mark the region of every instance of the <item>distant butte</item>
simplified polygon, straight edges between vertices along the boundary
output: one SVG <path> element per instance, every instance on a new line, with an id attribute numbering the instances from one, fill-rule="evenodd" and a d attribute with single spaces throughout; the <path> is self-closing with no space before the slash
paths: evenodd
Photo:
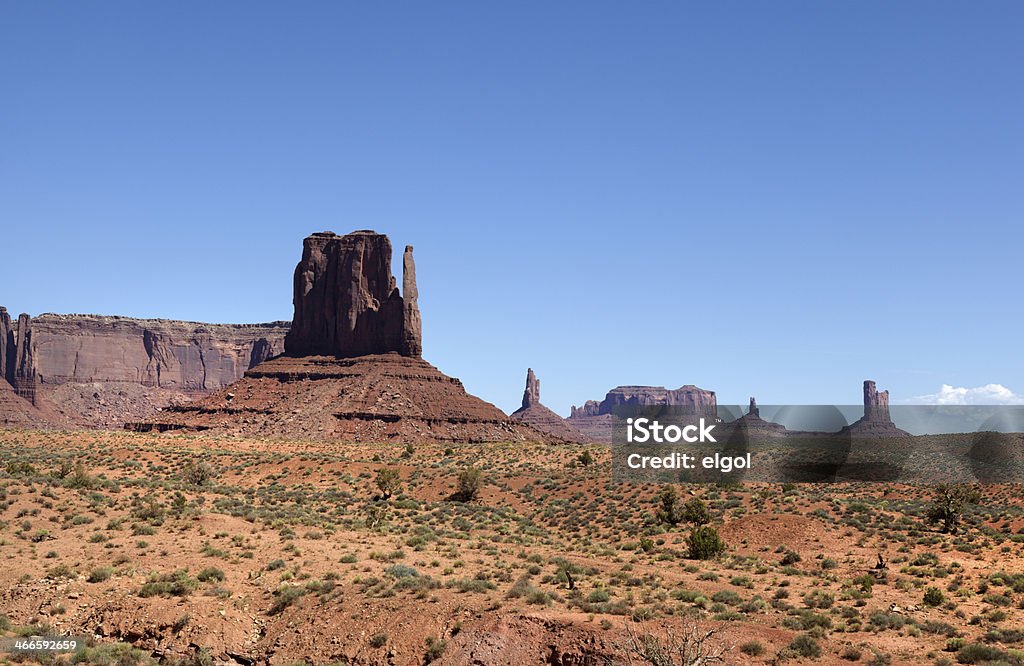
<path id="1" fill-rule="evenodd" d="M 889 391 L 877 391 L 875 380 L 864 380 L 863 387 L 864 417 L 843 429 L 843 432 L 848 432 L 858 437 L 910 437 L 909 433 L 895 426 L 891 418 L 889 408 Z"/>
<path id="2" fill-rule="evenodd" d="M 527 424 L 540 431 L 556 438 L 572 442 L 584 442 L 588 439 L 583 433 L 570 425 L 567 421 L 545 406 L 540 401 L 540 383 L 532 369 L 528 369 L 526 383 L 521 408 L 510 414 L 512 418 Z"/>

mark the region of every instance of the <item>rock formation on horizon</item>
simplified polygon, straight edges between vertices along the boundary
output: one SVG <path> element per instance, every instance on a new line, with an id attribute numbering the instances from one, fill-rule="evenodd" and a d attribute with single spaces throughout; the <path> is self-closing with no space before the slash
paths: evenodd
<path id="1" fill-rule="evenodd" d="M 876 382 L 867 379 L 863 383 L 863 393 L 864 417 L 843 429 L 843 432 L 848 432 L 858 437 L 898 437 L 911 436 L 907 432 L 895 426 L 891 419 L 889 408 L 889 391 L 877 391 Z"/>
<path id="2" fill-rule="evenodd" d="M 294 439 L 344 439 L 352 441 L 548 441 L 547 436 L 525 424 L 512 420 L 495 406 L 467 393 L 459 379 L 448 377 L 420 357 L 422 349 L 420 317 L 412 246 L 406 247 L 403 259 L 403 291 L 400 295 L 390 269 L 391 243 L 386 236 L 370 231 L 358 231 L 341 237 L 331 232 L 315 233 L 304 240 L 302 257 L 294 273 L 294 321 L 285 341 L 285 354 L 249 369 L 239 381 L 200 401 L 168 408 L 163 414 L 149 420 L 124 424 L 129 429 L 142 431 L 209 430 L 233 434 Z"/>
<path id="3" fill-rule="evenodd" d="M 363 229 L 340 237 L 332 232 L 315 233 L 304 240 L 302 257 L 294 272 L 294 316 L 292 326 L 285 340 L 285 353 L 294 357 L 321 355 L 347 358 L 392 352 L 418 358 L 422 352 L 421 327 L 412 245 L 405 247 L 403 263 L 403 284 L 405 295 L 400 294 L 391 271 L 392 246 L 387 236 Z"/>
<path id="4" fill-rule="evenodd" d="M 609 391 L 603 401 L 588 400 L 580 407 L 573 406 L 568 420 L 569 424 L 595 441 L 610 443 L 612 441 L 613 411 L 617 406 L 654 406 L 663 405 L 683 408 L 684 413 L 692 414 L 696 418 L 705 418 L 713 422 L 718 416 L 716 393 L 688 384 L 674 390 L 661 387 L 628 385 L 617 387 Z"/>
<path id="5" fill-rule="evenodd" d="M 527 424 L 540 431 L 562 440 L 573 442 L 582 442 L 587 440 L 584 434 L 575 428 L 563 418 L 545 406 L 540 401 L 540 382 L 531 367 L 527 373 L 526 384 L 520 409 L 511 414 L 512 418 Z"/>

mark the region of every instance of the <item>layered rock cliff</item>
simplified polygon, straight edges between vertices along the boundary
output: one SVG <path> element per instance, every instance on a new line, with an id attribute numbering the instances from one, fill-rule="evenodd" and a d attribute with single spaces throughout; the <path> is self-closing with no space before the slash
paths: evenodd
<path id="1" fill-rule="evenodd" d="M 5 308 L 0 308 L 0 374 L 16 395 L 67 423 L 91 427 L 120 426 L 126 419 L 139 418 L 169 404 L 220 389 L 238 379 L 248 369 L 283 352 L 284 338 L 289 326 L 287 322 L 247 325 L 216 324 L 110 316 L 46 314 L 33 318 L 23 313 L 13 324 Z M 14 403 L 8 398 L 4 411 L 14 413 Z"/>
<path id="2" fill-rule="evenodd" d="M 412 246 L 406 246 L 403 263 L 405 296 L 400 294 L 391 271 L 391 243 L 387 236 L 364 230 L 340 236 L 331 232 L 314 233 L 304 240 L 302 257 L 294 272 L 294 319 L 285 342 L 286 353 L 291 356 L 326 355 L 348 357 L 396 352 L 404 356 L 419 357 L 422 351 L 421 326 Z"/>

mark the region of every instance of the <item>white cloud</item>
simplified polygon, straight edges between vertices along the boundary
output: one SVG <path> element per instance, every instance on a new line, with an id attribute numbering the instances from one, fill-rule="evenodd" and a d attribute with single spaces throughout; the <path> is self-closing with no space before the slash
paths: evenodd
<path id="1" fill-rule="evenodd" d="M 964 387 L 955 387 L 944 383 L 938 392 L 913 398 L 912 402 L 916 404 L 937 405 L 1019 405 L 1024 404 L 1024 395 L 1017 394 L 1008 388 L 1000 384 L 989 384 L 972 388 Z"/>

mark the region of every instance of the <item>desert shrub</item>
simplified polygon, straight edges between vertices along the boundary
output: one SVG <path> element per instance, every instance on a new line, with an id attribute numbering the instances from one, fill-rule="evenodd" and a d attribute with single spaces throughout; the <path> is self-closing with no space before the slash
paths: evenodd
<path id="1" fill-rule="evenodd" d="M 106 581 L 113 575 L 113 567 L 99 567 L 91 570 L 87 577 L 87 582 L 92 583 L 97 583 Z"/>
<path id="2" fill-rule="evenodd" d="M 455 499 L 466 502 L 476 499 L 482 486 L 482 472 L 476 468 L 471 466 L 460 471 L 457 481 L 457 490 L 455 494 Z"/>
<path id="3" fill-rule="evenodd" d="M 740 651 L 744 654 L 755 657 L 760 656 L 764 653 L 765 649 L 763 645 L 755 640 L 753 641 L 749 641 L 744 643 L 739 646 Z"/>
<path id="4" fill-rule="evenodd" d="M 801 561 L 801 557 L 799 553 L 791 549 L 786 549 L 780 561 L 780 565 L 785 566 L 791 566 Z"/>
<path id="5" fill-rule="evenodd" d="M 272 571 L 282 569 L 285 567 L 285 562 L 281 559 L 275 559 L 267 564 L 265 568 L 268 571 Z"/>
<path id="6" fill-rule="evenodd" d="M 739 594 L 731 590 L 721 590 L 712 594 L 712 601 L 732 605 L 739 604 L 742 600 Z"/>
<path id="7" fill-rule="evenodd" d="M 197 581 L 189 576 L 187 570 L 182 569 L 168 574 L 151 576 L 146 584 L 142 586 L 138 593 L 140 597 L 165 596 L 176 596 L 185 597 L 192 593 L 198 586 Z"/>
<path id="8" fill-rule="evenodd" d="M 385 568 L 385 573 L 397 579 L 412 577 L 419 577 L 419 572 L 414 567 L 400 564 L 394 564 L 396 565 L 391 565 Z"/>
<path id="9" fill-rule="evenodd" d="M 943 593 L 939 588 L 933 587 L 926 588 L 923 598 L 923 603 L 928 606 L 935 607 L 942 605 L 945 601 L 945 597 Z"/>
<path id="10" fill-rule="evenodd" d="M 384 646 L 387 642 L 388 638 L 387 634 L 383 632 L 380 632 L 375 634 L 371 637 L 369 642 L 372 648 L 380 648 Z"/>
<path id="11" fill-rule="evenodd" d="M 183 471 L 183 477 L 186 482 L 192 485 L 199 486 L 207 485 L 215 476 L 213 468 L 208 464 L 204 462 L 189 461 Z"/>
<path id="12" fill-rule="evenodd" d="M 221 569 L 214 567 L 209 567 L 204 569 L 197 574 L 197 579 L 201 582 L 219 582 L 225 580 L 225 574 Z"/>
<path id="13" fill-rule="evenodd" d="M 811 634 L 800 634 L 789 644 L 788 649 L 798 656 L 808 658 L 817 658 L 821 656 L 822 650 L 816 639 Z"/>
<path id="14" fill-rule="evenodd" d="M 289 607 L 294 604 L 303 596 L 307 593 L 306 588 L 300 586 L 284 585 L 275 592 L 275 599 L 268 612 L 269 615 L 275 615 L 279 614 Z"/>
<path id="15" fill-rule="evenodd" d="M 680 633 L 666 627 L 662 636 L 648 633 L 639 634 L 631 624 L 626 626 L 627 642 L 622 647 L 628 656 L 628 663 L 634 663 L 633 658 L 637 658 L 640 663 L 662 666 L 710 664 L 726 663 L 724 655 L 732 648 L 723 644 L 718 638 L 719 629 L 702 630 L 696 623 L 692 623 Z"/>
<path id="16" fill-rule="evenodd" d="M 843 659 L 849 661 L 859 661 L 862 656 L 862 652 L 860 648 L 851 645 L 844 648 L 840 656 Z"/>
<path id="17" fill-rule="evenodd" d="M 424 655 L 424 663 L 428 664 L 440 658 L 443 654 L 447 646 L 446 640 L 440 638 L 428 637 L 426 641 L 426 651 Z"/>
<path id="18" fill-rule="evenodd" d="M 985 664 L 989 663 L 1010 664 L 1015 666 L 1021 664 L 1021 660 L 1016 658 L 1011 654 L 995 647 L 978 643 L 963 645 L 957 652 L 956 656 L 958 663 L 965 664 Z"/>
<path id="19" fill-rule="evenodd" d="M 725 551 L 726 547 L 718 532 L 714 528 L 707 525 L 703 525 L 694 528 L 691 532 L 687 541 L 689 552 L 689 557 L 692 559 L 705 560 L 714 558 L 721 554 Z"/>
<path id="20" fill-rule="evenodd" d="M 380 491 L 383 499 L 389 499 L 391 496 L 400 491 L 401 487 L 401 478 L 398 470 L 391 468 L 379 468 L 376 473 L 375 484 Z"/>
<path id="21" fill-rule="evenodd" d="M 71 660 L 71 664 L 87 664 L 91 666 L 149 666 L 156 663 L 149 654 L 126 643 L 113 643 L 111 644 L 99 644 L 93 647 L 87 647 L 75 653 Z"/>
<path id="22" fill-rule="evenodd" d="M 586 450 L 577 457 L 577 461 L 584 467 L 590 466 L 594 462 L 594 458 L 590 451 Z"/>

